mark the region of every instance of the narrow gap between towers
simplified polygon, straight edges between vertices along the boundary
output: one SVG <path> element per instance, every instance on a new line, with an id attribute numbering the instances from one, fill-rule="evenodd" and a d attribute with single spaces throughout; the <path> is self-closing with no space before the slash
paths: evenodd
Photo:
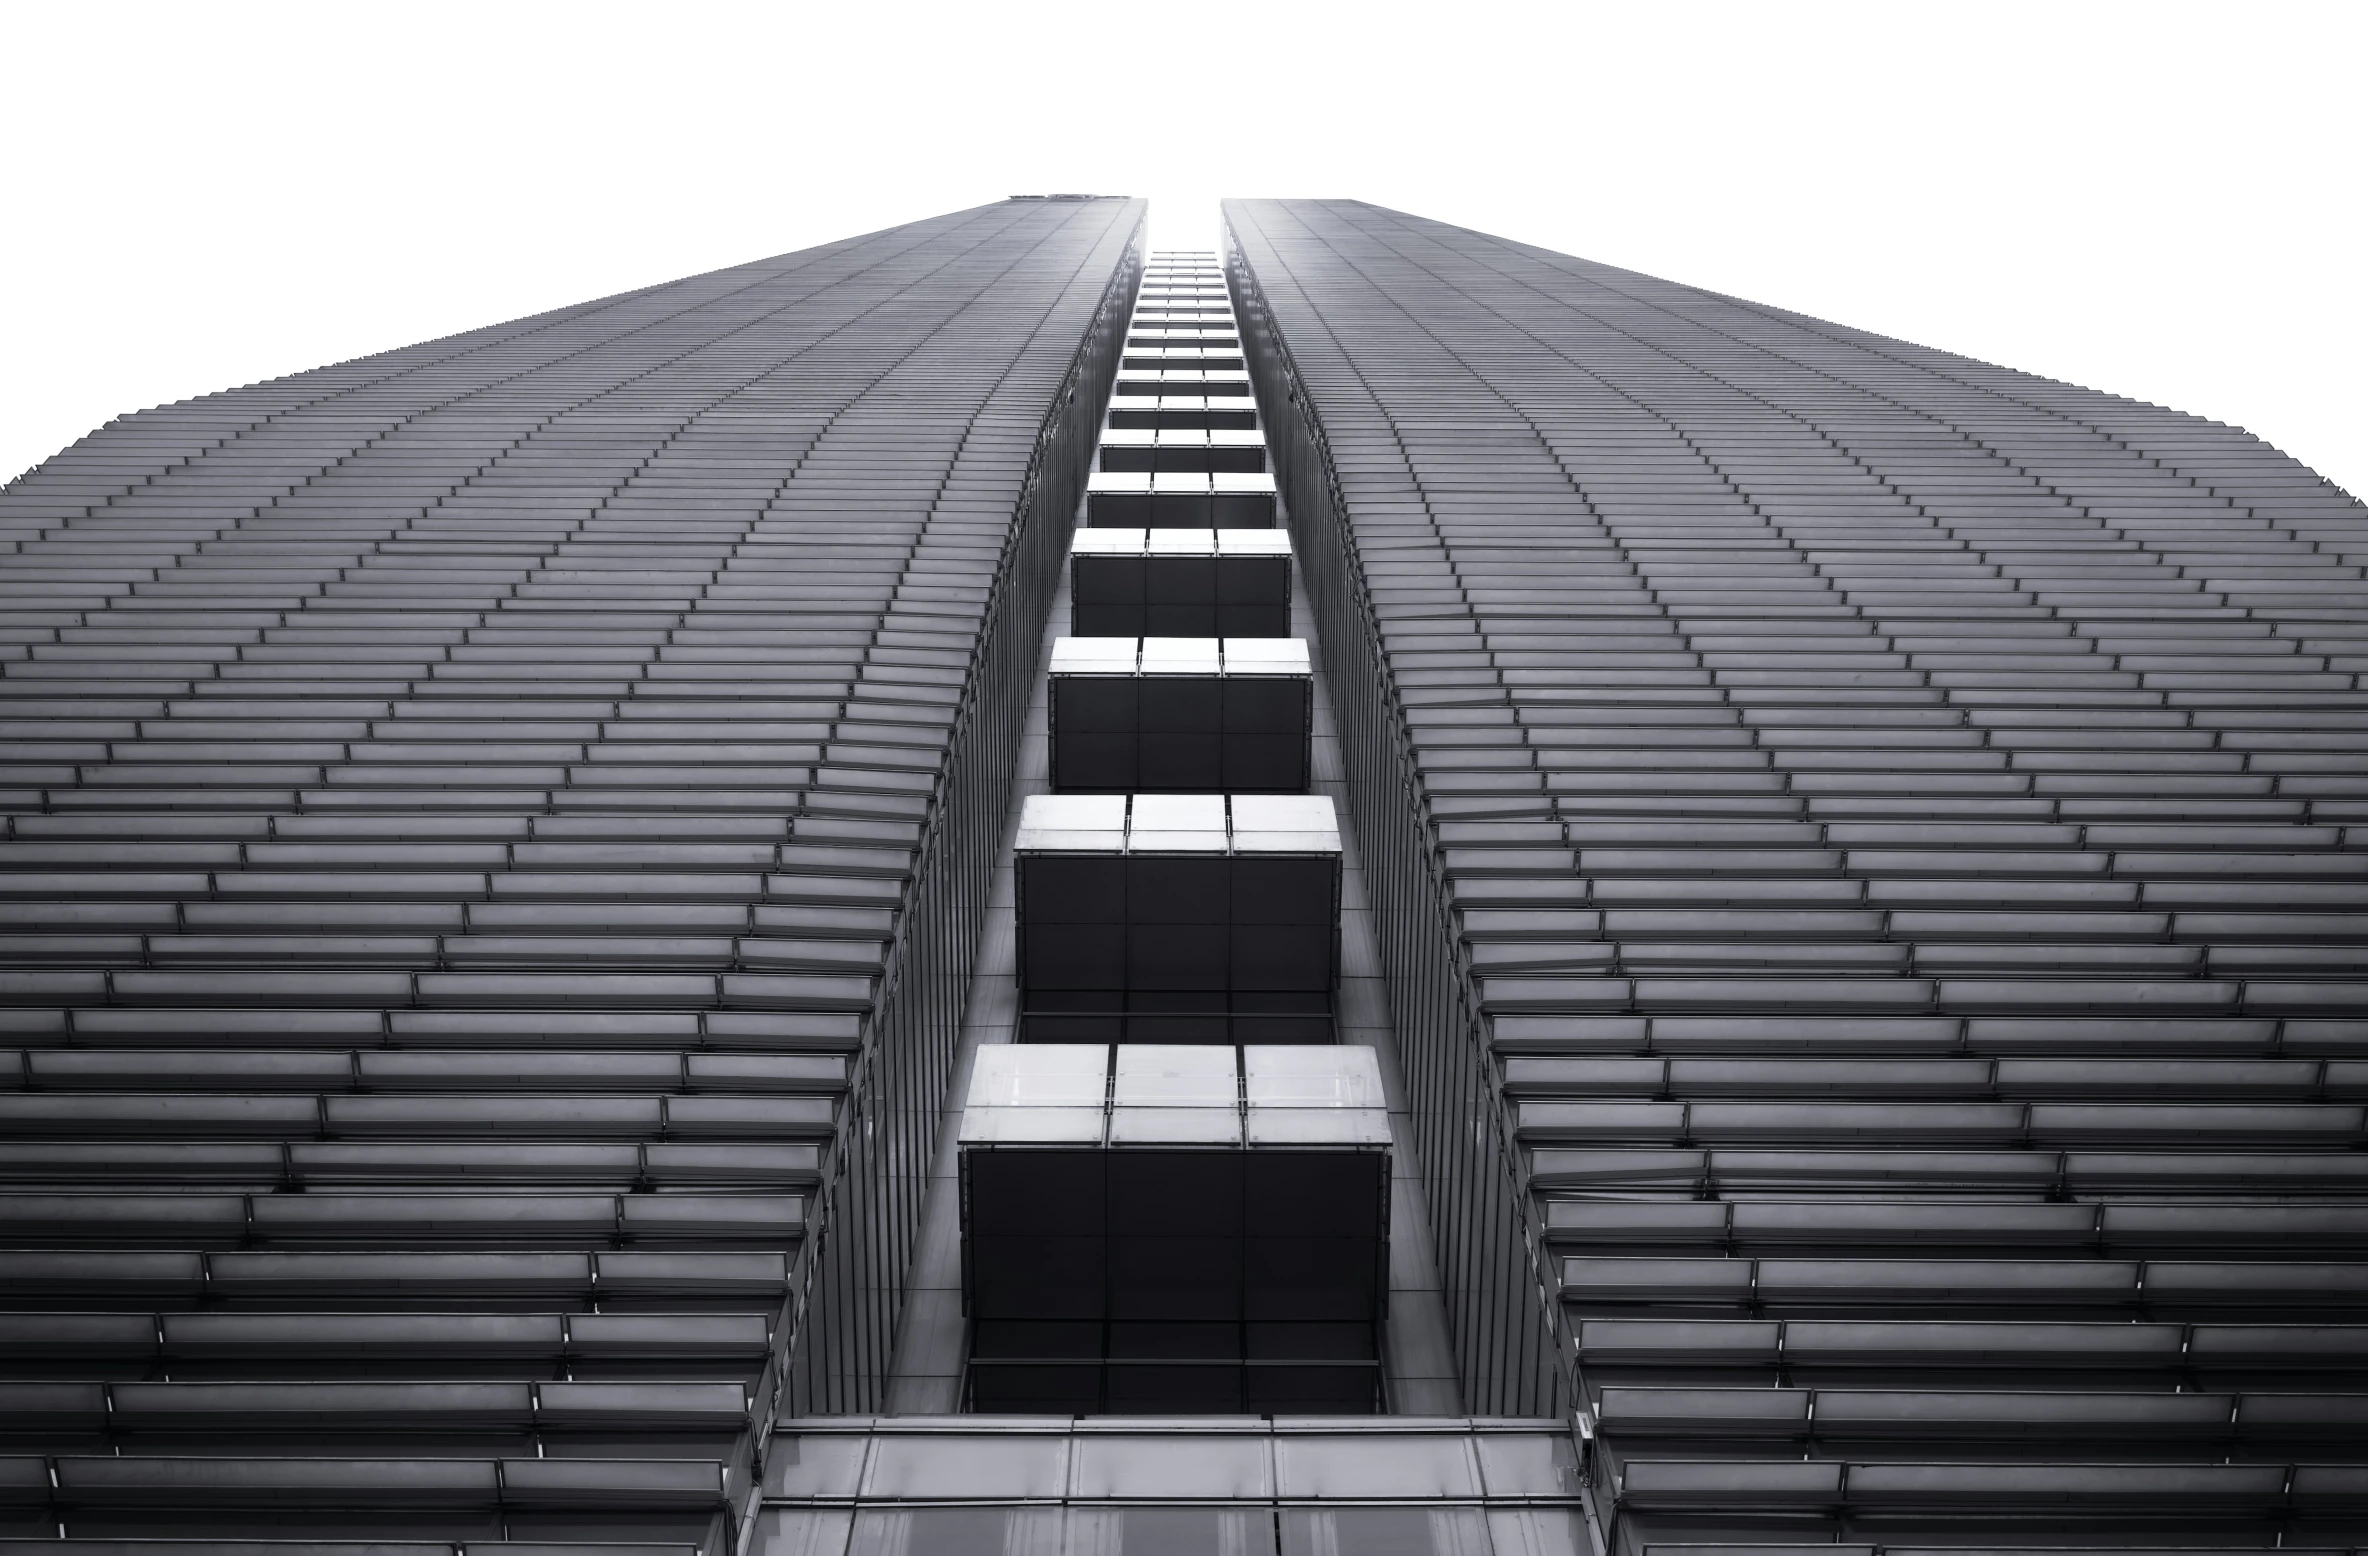
<path id="1" fill-rule="evenodd" d="M 1462 1406 L 1408 1144 L 1408 1124 L 1360 869 L 1337 807 L 1344 800 L 1336 742 L 1233 311 L 1213 253 L 1153 254 L 1134 313 L 1069 561 L 1048 624 L 989 916 L 971 988 L 895 1353 L 887 1407 L 897 1414 L 1455 1414 Z"/>

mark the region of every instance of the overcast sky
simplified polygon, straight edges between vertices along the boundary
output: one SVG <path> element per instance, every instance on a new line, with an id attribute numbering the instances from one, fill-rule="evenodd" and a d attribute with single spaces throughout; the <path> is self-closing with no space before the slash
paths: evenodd
<path id="1" fill-rule="evenodd" d="M 1080 190 L 1152 196 L 1156 242 L 1209 244 L 1218 194 L 1357 197 L 2246 426 L 2355 492 L 2368 493 L 2366 3 L 1612 4 L 1239 4 L 1075 5 L 440 4 L 0 3 L 0 211 L 0 477 L 34 464 L 114 414 L 1028 191 Z"/>

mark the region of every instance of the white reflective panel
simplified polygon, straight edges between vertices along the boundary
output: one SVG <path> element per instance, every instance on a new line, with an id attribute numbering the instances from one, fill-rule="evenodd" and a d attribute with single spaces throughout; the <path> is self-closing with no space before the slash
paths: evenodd
<path id="1" fill-rule="evenodd" d="M 1212 484 L 1211 489 L 1217 492 L 1235 494 L 1271 494 L 1277 490 L 1272 474 L 1244 472 L 1216 472 L 1208 478 Z"/>
<path id="2" fill-rule="evenodd" d="M 1102 1044 L 1019 1044 L 995 1043 L 978 1048 L 966 1106 L 970 1108 L 1015 1107 L 1101 1107 L 1105 1099 L 1110 1049 Z"/>
<path id="3" fill-rule="evenodd" d="M 1138 640 L 1130 637 L 1062 637 L 1056 639 L 1049 665 L 1049 674 L 1133 674 L 1138 664 Z"/>
<path id="4" fill-rule="evenodd" d="M 1131 796 L 1130 828 L 1135 846 L 1142 846 L 1139 840 L 1145 832 L 1164 835 L 1191 834 L 1213 836 L 1214 842 L 1186 846 L 1224 848 L 1226 829 L 1226 795 L 1182 795 L 1138 794 Z"/>
<path id="5" fill-rule="evenodd" d="M 1333 801 L 1326 795 L 1247 795 L 1231 796 L 1230 815 L 1235 831 L 1337 831 Z"/>
<path id="6" fill-rule="evenodd" d="M 1089 493 L 1140 494 L 1151 490 L 1151 475 L 1146 472 L 1118 472 L 1096 471 L 1089 476 Z"/>
<path id="7" fill-rule="evenodd" d="M 1270 1107 L 1317 1108 L 1383 1108 L 1387 1106 L 1374 1050 L 1354 1044 L 1334 1045 L 1253 1045 L 1244 1050 L 1245 1094 L 1251 1108 Z"/>
<path id="8" fill-rule="evenodd" d="M 1212 637 L 1147 637 L 1141 640 L 1141 668 L 1144 674 L 1173 674 L 1216 675 L 1221 672 L 1220 640 Z"/>
<path id="9" fill-rule="evenodd" d="M 1153 474 L 1151 490 L 1160 494 L 1198 495 L 1208 493 L 1212 476 L 1205 472 L 1162 471 Z"/>
<path id="10" fill-rule="evenodd" d="M 1487 1494 L 1492 1497 L 1576 1497 L 1580 1482 L 1574 1446 L 1568 1432 L 1483 1432 L 1474 1437 Z"/>
<path id="11" fill-rule="evenodd" d="M 1158 556 L 1209 556 L 1222 548 L 1223 536 L 1231 532 L 1180 527 L 1173 529 L 1153 529 L 1145 532 L 1147 554 Z"/>
<path id="12" fill-rule="evenodd" d="M 1233 637 L 1223 639 L 1224 668 L 1228 674 L 1312 674 L 1308 642 L 1297 638 L 1252 638 Z"/>
<path id="13" fill-rule="evenodd" d="M 1144 550 L 1146 531 L 1141 529 L 1117 528 L 1081 528 L 1074 533 L 1073 551 L 1079 554 L 1106 555 L 1137 555 Z"/>
<path id="14" fill-rule="evenodd" d="M 1099 1145 L 1104 1139 L 1105 1114 L 1100 1108 L 981 1107 L 965 1109 L 959 1140 L 960 1145 L 1035 1144 L 1072 1144 Z"/>
<path id="15" fill-rule="evenodd" d="M 1236 851 L 1244 853 L 1276 853 L 1309 854 L 1337 853 L 1340 849 L 1337 834 L 1328 832 L 1250 832 L 1236 835 L 1234 841 Z"/>
<path id="16" fill-rule="evenodd" d="M 1390 1137 L 1387 1113 L 1371 1108 L 1341 1109 L 1254 1107 L 1248 1113 L 1246 1140 L 1252 1146 L 1389 1146 Z"/>
<path id="17" fill-rule="evenodd" d="M 1239 1096 L 1235 1049 L 1222 1045 L 1125 1044 L 1117 1046 L 1112 1098 L 1115 1105 L 1205 1108 L 1234 1108 Z"/>
<path id="18" fill-rule="evenodd" d="M 1323 795 L 1238 795 L 1230 798 L 1234 848 L 1247 852 L 1340 852 L 1340 841 L 1331 800 Z"/>
<path id="19" fill-rule="evenodd" d="M 1233 1109 L 1209 1107 L 1135 1107 L 1114 1107 L 1110 1117 L 1109 1143 L 1115 1145 L 1194 1144 L 1233 1146 L 1243 1144 L 1244 1135 L 1240 1112 Z"/>
<path id="20" fill-rule="evenodd" d="M 1129 835 L 1128 850 L 1133 853 L 1180 853 L 1197 852 L 1224 853 L 1227 849 L 1226 835 L 1221 831 L 1196 831 L 1138 830 Z"/>
<path id="21" fill-rule="evenodd" d="M 1032 795 L 1025 798 L 1016 844 L 1018 851 L 1121 851 L 1124 846 L 1127 800 L 1125 795 Z"/>
<path id="22" fill-rule="evenodd" d="M 1218 552 L 1225 555 L 1265 555 L 1288 556 L 1291 552 L 1288 532 L 1280 529 L 1244 529 L 1230 528 L 1215 532 Z"/>

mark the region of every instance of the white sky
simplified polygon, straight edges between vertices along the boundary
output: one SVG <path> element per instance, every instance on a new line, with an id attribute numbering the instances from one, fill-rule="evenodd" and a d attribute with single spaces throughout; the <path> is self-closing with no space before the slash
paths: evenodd
<path id="1" fill-rule="evenodd" d="M 2363 287 L 2368 5 L 2174 0 L 1847 4 L 1234 4 L 774 5 L 408 0 L 400 5 L 1 1 L 0 476 L 33 464 L 113 414 L 1027 191 L 1147 193 L 1162 246 L 1211 243 L 1218 194 L 1359 197 L 2247 426 L 2356 492 L 2368 493 L 2368 288 Z"/>

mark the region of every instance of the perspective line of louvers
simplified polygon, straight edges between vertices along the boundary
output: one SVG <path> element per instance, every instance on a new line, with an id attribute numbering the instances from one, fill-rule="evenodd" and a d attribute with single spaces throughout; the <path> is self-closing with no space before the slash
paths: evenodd
<path id="1" fill-rule="evenodd" d="M 116 420 L 0 492 L 0 1556 L 1739 1556 L 2197 1549 L 2368 1552 L 2368 509 L 2241 430 L 1350 201 L 1229 201 L 1219 253 L 1145 256 L 1139 200 L 1025 197 Z M 900 1317 L 954 1312 L 963 1335 L 930 1415 L 886 1415 Z M 1385 1318 L 1406 1227 L 1428 1247 L 1423 1333 Z M 1451 1355 L 1458 1415 L 1389 1414 L 1399 1378 L 1444 1378 Z"/>
<path id="2" fill-rule="evenodd" d="M 727 1552 L 766 1422 L 785 1412 L 863 1408 L 883 1365 L 927 1147 L 999 831 L 1032 659 L 1140 267 L 1141 201 L 1038 199 L 991 205 L 120 419 L 0 493 L 0 956 L 0 1540 L 357 1539 Z"/>
<path id="3" fill-rule="evenodd" d="M 1350 201 L 1228 202 L 1228 261 L 1262 402 L 1298 410 L 1269 426 L 1341 734 L 1467 1379 L 1528 1364 L 1579 1413 L 1597 1535 L 1618 1550 L 2359 1546 L 2368 1507 L 2368 511 L 2310 471 L 2240 430 Z M 1520 1218 L 1525 1268 L 1483 1272 L 1494 1195 Z M 1552 1343 L 1514 1356 L 1525 1322 Z"/>

